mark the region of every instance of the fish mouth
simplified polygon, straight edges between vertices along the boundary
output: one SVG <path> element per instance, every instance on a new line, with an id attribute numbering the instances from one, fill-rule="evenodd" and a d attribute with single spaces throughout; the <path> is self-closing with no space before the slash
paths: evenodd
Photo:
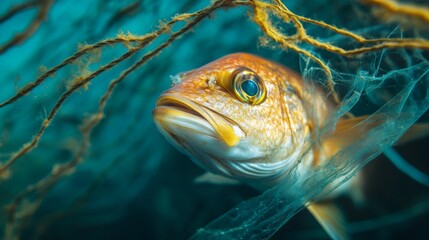
<path id="1" fill-rule="evenodd" d="M 208 108 L 194 102 L 180 95 L 172 93 L 163 93 L 157 101 L 156 107 L 153 111 L 153 117 L 157 125 L 165 132 L 176 141 L 183 138 L 183 135 L 202 136 L 207 136 L 221 140 L 223 142 L 230 147 L 236 146 L 245 135 L 244 131 L 239 126 L 236 122 Z"/>

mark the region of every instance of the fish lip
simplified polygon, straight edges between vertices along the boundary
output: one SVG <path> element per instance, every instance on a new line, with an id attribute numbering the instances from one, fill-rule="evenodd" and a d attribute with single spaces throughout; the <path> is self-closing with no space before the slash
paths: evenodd
<path id="1" fill-rule="evenodd" d="M 212 110 L 178 94 L 172 93 L 164 93 L 157 99 L 156 107 L 153 111 L 154 121 L 163 122 L 163 117 L 167 114 L 173 114 L 182 115 L 186 117 L 205 121 L 210 124 L 217 136 L 212 136 L 221 140 L 230 147 L 237 145 L 241 139 L 245 137 L 245 133 L 236 122 Z"/>
<path id="2" fill-rule="evenodd" d="M 160 107 L 166 107 L 174 109 L 197 117 L 204 118 L 201 114 L 202 110 L 199 109 L 202 108 L 202 107 L 186 98 L 179 95 L 173 94 L 163 93 L 158 99 L 156 103 L 156 107 L 155 111 Z"/>

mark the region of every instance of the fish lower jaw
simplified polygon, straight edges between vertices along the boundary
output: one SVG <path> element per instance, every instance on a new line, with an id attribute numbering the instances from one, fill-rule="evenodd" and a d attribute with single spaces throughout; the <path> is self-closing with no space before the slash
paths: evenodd
<path id="1" fill-rule="evenodd" d="M 237 145 L 246 135 L 244 131 L 238 126 L 238 124 L 214 111 L 198 104 L 178 94 L 170 93 L 165 93 L 157 100 L 157 106 L 153 112 L 155 122 L 164 122 L 164 124 L 167 128 L 171 128 L 175 126 L 179 126 L 193 133 L 193 135 L 202 134 L 209 135 L 223 141 L 227 145 L 231 147 Z"/>
<path id="2" fill-rule="evenodd" d="M 168 133 L 176 135 L 199 135 L 197 134 L 208 135 L 214 137 L 216 136 L 216 132 L 212 126 L 200 116 L 183 110 L 164 106 L 156 108 L 153 112 L 154 120 L 157 126 L 162 129 Z"/>

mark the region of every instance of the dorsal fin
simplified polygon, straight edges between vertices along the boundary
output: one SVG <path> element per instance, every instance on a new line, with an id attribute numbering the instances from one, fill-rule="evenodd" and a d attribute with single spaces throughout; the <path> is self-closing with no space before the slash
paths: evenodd
<path id="1" fill-rule="evenodd" d="M 345 222 L 341 212 L 333 203 L 328 202 L 318 203 L 320 202 L 311 204 L 307 208 L 310 212 L 316 219 L 321 225 L 327 233 L 332 239 L 348 239 L 345 227 Z"/>
<path id="2" fill-rule="evenodd" d="M 337 124 L 335 130 L 330 137 L 327 138 L 323 143 L 324 153 L 329 157 L 334 155 L 340 150 L 352 144 L 356 141 L 357 136 L 364 134 L 366 134 L 369 130 L 382 124 L 385 122 L 385 116 L 381 115 L 372 115 L 371 121 L 364 121 L 370 117 L 369 115 L 362 116 L 344 119 L 340 119 Z M 397 144 L 401 145 L 409 142 L 417 140 L 424 137 L 429 136 L 429 123 L 416 123 L 408 129 L 398 141 Z"/>
<path id="3" fill-rule="evenodd" d="M 400 145 L 413 141 L 429 136 L 429 123 L 416 123 L 406 131 L 402 137 L 401 137 L 397 143 L 399 145 Z"/>
<path id="4" fill-rule="evenodd" d="M 371 121 L 365 122 L 365 120 L 370 116 L 364 115 L 366 116 L 361 116 L 352 118 L 348 118 L 340 119 L 337 124 L 334 133 L 326 139 L 324 139 L 322 145 L 323 151 L 326 157 L 329 158 L 336 154 L 340 150 L 354 143 L 359 136 L 366 133 L 371 129 L 383 123 L 381 116 Z"/>

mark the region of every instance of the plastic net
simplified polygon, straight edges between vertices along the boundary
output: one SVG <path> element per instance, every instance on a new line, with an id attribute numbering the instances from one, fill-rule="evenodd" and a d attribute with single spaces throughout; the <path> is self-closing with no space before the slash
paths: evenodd
<path id="1" fill-rule="evenodd" d="M 150 117 L 156 97 L 169 86 L 168 75 L 198 67 L 228 53 L 240 51 L 252 52 L 280 62 L 301 72 L 308 95 L 317 86 L 327 91 L 326 99 L 335 102 L 338 107 L 327 123 L 319 128 L 316 144 L 331 134 L 339 118 L 349 115 L 370 115 L 364 124 L 378 123 L 376 127 L 356 138 L 355 143 L 342 150 L 327 163 L 313 170 L 310 178 L 298 183 L 295 170 L 277 186 L 252 199 L 244 201 L 194 234 L 193 239 L 254 239 L 269 238 L 307 203 L 333 190 L 330 182 L 343 183 L 386 148 L 392 146 L 399 138 L 429 107 L 428 17 L 429 11 L 421 2 L 420 7 L 389 1 L 366 0 L 361 2 L 347 1 L 219 1 L 192 3 L 121 1 L 93 1 L 75 6 L 73 1 L 40 0 L 20 3 L 5 2 L 0 9 L 0 22 L 3 34 L 0 38 L 0 60 L 2 67 L 0 82 L 0 152 L 0 203 L 7 209 L 0 216 L 5 239 L 36 237 L 65 237 L 70 226 L 80 230 L 98 225 L 115 226 L 117 234 L 130 229 L 119 223 L 122 219 L 135 220 L 146 229 L 143 233 L 156 238 L 186 237 L 192 235 L 201 222 L 186 228 L 186 224 L 193 221 L 192 214 L 184 220 L 180 213 L 194 205 L 209 206 L 197 201 L 187 204 L 195 195 L 183 196 L 186 191 L 167 189 L 167 179 L 179 179 L 189 187 L 198 170 L 175 159 L 181 158 L 157 133 Z M 151 209 L 159 219 L 166 215 L 178 226 L 168 228 L 183 235 L 169 235 L 161 222 L 145 220 L 131 214 L 130 210 L 145 214 Z M 116 236 L 107 231 L 85 234 L 88 238 Z M 52 230 L 59 222 L 64 222 L 59 231 Z M 205 197 L 217 197 L 216 190 Z M 175 188 L 185 188 L 173 180 Z M 196 214 L 200 219 L 209 216 Z M 76 12 L 69 9 L 85 9 Z"/>
<path id="2" fill-rule="evenodd" d="M 351 112 L 360 115 L 371 114 L 364 124 L 375 124 L 383 119 L 383 124 L 357 137 L 350 147 L 343 149 L 326 164 L 318 168 L 301 184 L 296 181 L 298 172 L 292 172 L 283 182 L 258 197 L 242 203 L 195 234 L 194 239 L 214 238 L 251 239 L 268 238 L 295 214 L 302 209 L 305 203 L 332 190 L 328 185 L 336 180 L 340 184 L 356 174 L 364 165 L 377 156 L 385 149 L 394 144 L 410 126 L 426 112 L 429 106 L 429 81 L 427 52 L 422 50 L 402 49 L 385 49 L 371 53 L 371 48 L 377 49 L 377 43 L 369 47 L 350 36 L 343 35 L 335 29 L 333 35 L 328 28 L 306 31 L 323 37 L 316 38 L 323 43 L 315 43 L 311 40 L 298 37 L 300 43 L 292 44 L 288 38 L 280 35 L 286 31 L 282 21 L 287 18 L 274 10 L 275 6 L 272 11 L 266 10 L 264 23 L 268 23 L 266 32 L 280 44 L 279 48 L 291 48 L 301 52 L 301 71 L 305 79 L 306 90 L 310 95 L 316 84 L 332 94 L 327 99 L 341 100 L 336 113 L 332 116 L 327 124 L 319 129 L 319 141 L 323 142 L 325 135 L 330 133 L 339 119 Z M 388 28 L 384 25 L 375 25 L 367 28 L 358 28 L 353 32 L 362 36 L 371 36 L 377 38 L 389 38 L 397 42 L 393 45 L 403 45 L 405 38 L 414 35 L 392 25 Z M 296 26 L 307 23 L 303 18 L 289 19 Z M 344 55 L 366 52 L 354 58 L 344 57 Z M 272 39 L 262 39 L 270 46 L 278 46 L 272 43 Z M 301 29 L 295 27 L 297 36 Z M 340 91 L 342 96 L 335 96 Z M 273 26 L 278 27 L 272 31 Z M 333 74 L 331 80 L 329 74 Z M 325 27 L 318 23 L 321 28 Z"/>

